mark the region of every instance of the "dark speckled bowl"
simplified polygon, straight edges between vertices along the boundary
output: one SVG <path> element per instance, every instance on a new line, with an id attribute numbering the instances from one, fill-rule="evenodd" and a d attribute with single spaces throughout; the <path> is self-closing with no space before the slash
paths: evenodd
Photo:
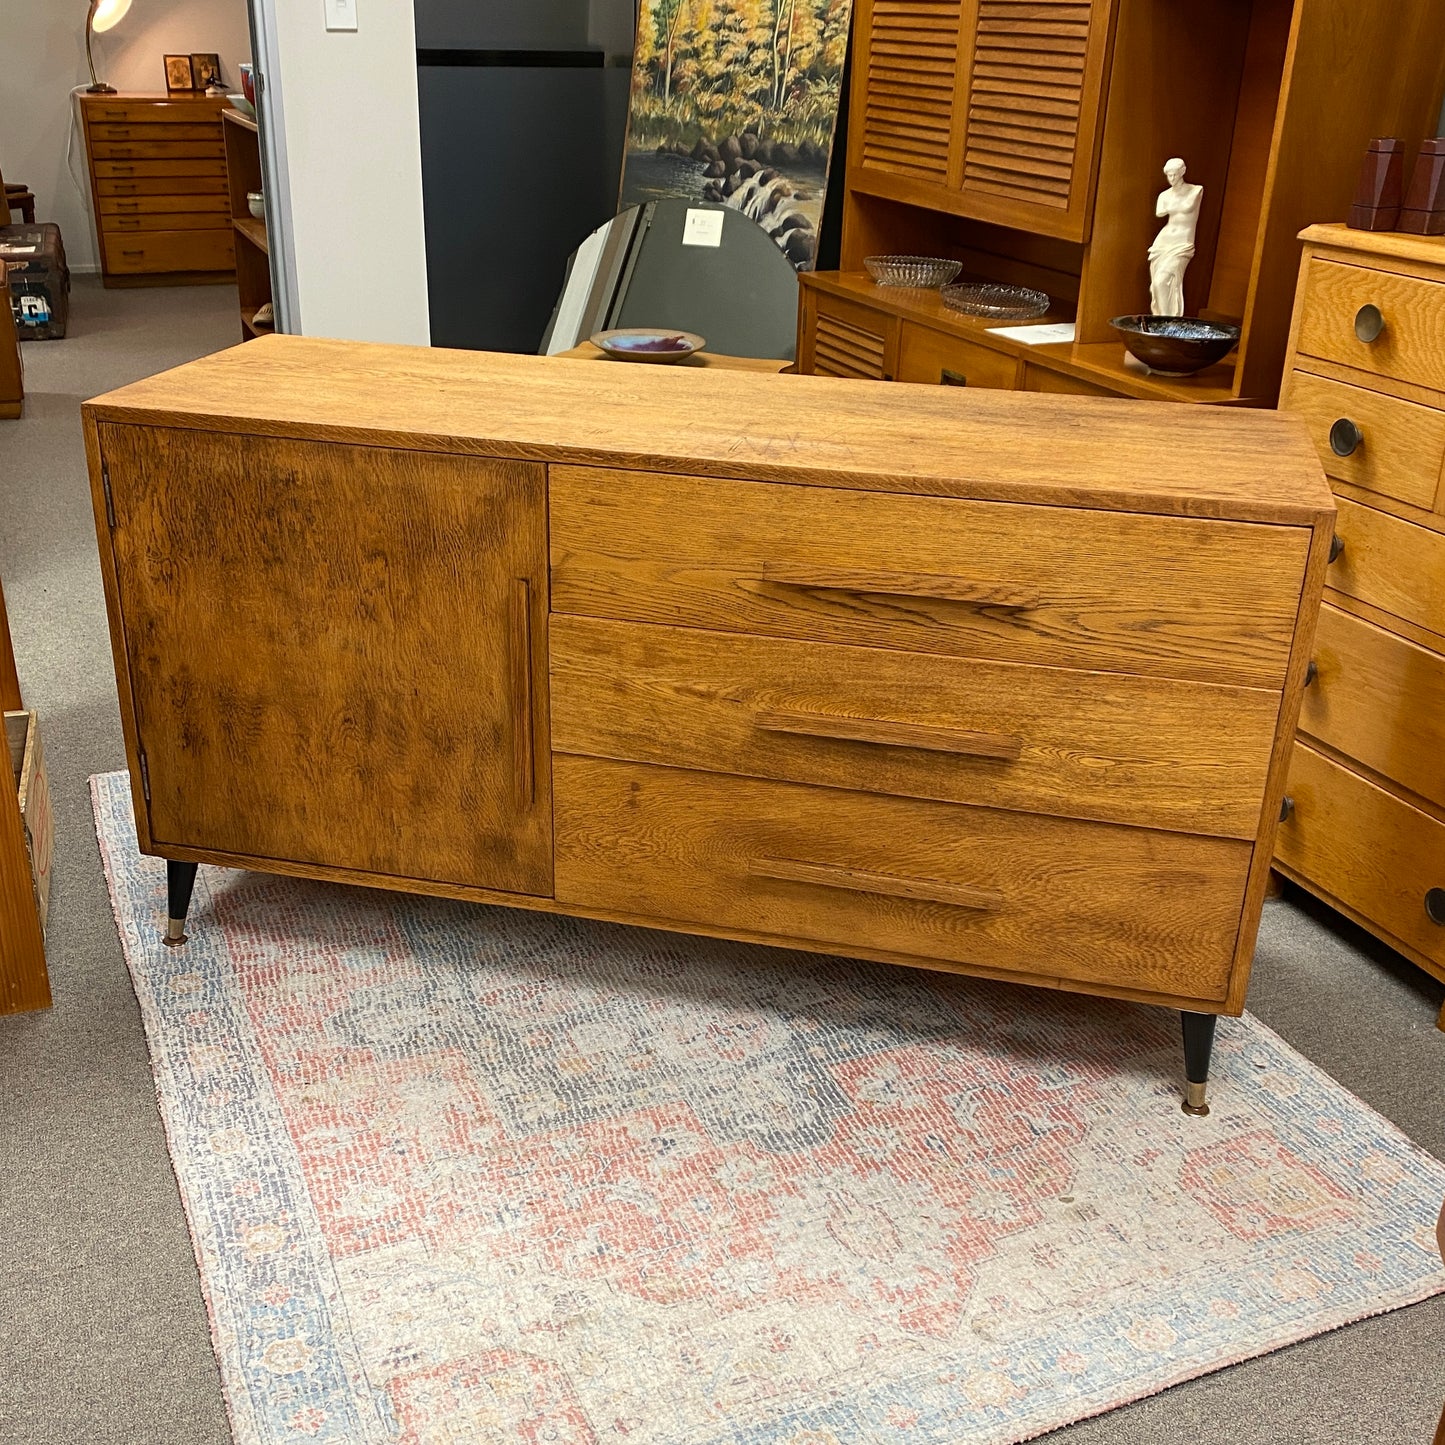
<path id="1" fill-rule="evenodd" d="M 1156 374 L 1168 377 L 1179 377 L 1191 375 L 1223 359 L 1239 341 L 1240 327 L 1215 323 L 1196 318 L 1147 315 L 1113 317 L 1110 324 L 1121 334 L 1126 350 Z"/>

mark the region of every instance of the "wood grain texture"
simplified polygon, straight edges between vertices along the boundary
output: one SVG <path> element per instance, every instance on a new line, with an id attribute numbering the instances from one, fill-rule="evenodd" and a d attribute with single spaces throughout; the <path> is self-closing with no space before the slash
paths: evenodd
<path id="1" fill-rule="evenodd" d="M 1250 845 L 865 794 L 561 756 L 554 764 L 558 901 L 812 938 L 846 951 L 855 944 L 954 962 L 1224 1000 Z M 1000 905 L 990 910 L 757 877 L 748 867 L 757 858 L 777 858 L 998 893 Z"/>
<path id="2" fill-rule="evenodd" d="M 1425 894 L 1432 888 L 1445 889 L 1445 824 L 1300 742 L 1295 745 L 1288 790 L 1295 804 L 1291 816 L 1280 828 L 1276 847 L 1280 861 L 1308 882 L 1344 902 L 1375 927 L 1404 941 L 1440 966 L 1445 966 L 1445 927 L 1432 921 L 1425 907 Z"/>
<path id="3" fill-rule="evenodd" d="M 773 486 L 573 467 L 551 468 L 552 609 L 559 612 L 965 656 L 1279 687 L 1293 634 L 1309 533 L 1298 528 L 1258 528 L 1228 523 Z M 978 601 L 932 596 L 926 583 L 907 596 L 913 579 L 957 579 Z M 796 567 L 804 582 L 787 580 Z"/>
<path id="4" fill-rule="evenodd" d="M 1271 692 L 917 655 L 889 650 L 814 644 L 554 615 L 551 636 L 553 745 L 559 751 L 886 793 L 1245 838 L 1255 837 L 1279 701 Z M 1017 757 L 967 757 L 968 729 L 1017 744 Z M 920 747 L 902 745 L 911 728 L 923 733 Z M 833 738 L 807 734 L 805 728 L 834 732 Z"/>
<path id="5" fill-rule="evenodd" d="M 1340 496 L 1336 529 L 1345 547 L 1326 575 L 1329 586 L 1430 631 L 1445 634 L 1445 536 Z"/>
<path id="6" fill-rule="evenodd" d="M 1445 467 L 1445 411 L 1432 409 L 1382 393 L 1295 369 L 1287 379 L 1280 404 L 1304 418 L 1328 476 L 1427 510 L 1434 507 Z M 1330 430 L 1341 418 L 1355 422 L 1363 437 L 1356 450 L 1342 457 L 1331 448 Z"/>
<path id="7" fill-rule="evenodd" d="M 115 507 L 114 554 L 139 753 L 131 760 L 150 781 L 149 820 L 153 841 L 542 894 L 550 892 L 546 716 L 543 471 L 540 467 L 184 432 L 106 427 L 100 439 Z M 530 584 L 533 639 L 533 735 L 518 736 L 521 714 L 514 697 L 517 580 Z M 522 807 L 516 782 L 529 752 L 537 758 L 536 805 Z"/>
<path id="8" fill-rule="evenodd" d="M 9 626 L 3 588 L 0 584 L 0 712 L 16 711 L 23 708 L 22 696 Z"/>
<path id="9" fill-rule="evenodd" d="M 835 297 L 820 298 L 810 341 L 810 372 L 815 375 L 854 379 L 891 380 L 897 371 L 899 327 L 895 319 L 869 311 Z"/>
<path id="10" fill-rule="evenodd" d="M 1314 649 L 1317 675 L 1305 694 L 1300 723 L 1301 731 L 1358 762 L 1370 770 L 1441 807 L 1445 807 L 1445 657 L 1327 604 L 1321 611 Z"/>
<path id="11" fill-rule="evenodd" d="M 901 382 L 1009 389 L 1015 388 L 1019 363 L 1014 355 L 906 321 L 902 323 L 897 378 Z"/>
<path id="12" fill-rule="evenodd" d="M 964 388 L 870 389 L 820 377 L 784 377 L 640 366 L 584 367 L 556 359 L 373 345 L 277 335 L 219 353 L 121 389 L 86 404 L 96 419 L 223 429 L 432 450 L 885 490 L 1313 525 L 1333 508 L 1318 458 L 1298 418 L 1263 412 L 1228 416 L 1203 408 L 1153 408 Z M 1167 465 L 1159 457 L 1161 426 L 1170 434 Z"/>

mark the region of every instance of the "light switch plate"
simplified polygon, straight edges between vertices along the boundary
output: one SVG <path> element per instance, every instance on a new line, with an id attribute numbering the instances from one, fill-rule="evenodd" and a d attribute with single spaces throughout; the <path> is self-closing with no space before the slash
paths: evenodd
<path id="1" fill-rule="evenodd" d="M 682 242 L 686 246 L 720 247 L 723 232 L 724 214 L 721 210 L 709 210 L 697 208 L 689 208 L 686 213 Z"/>
<path id="2" fill-rule="evenodd" d="M 323 0 L 326 29 L 330 31 L 354 31 L 358 30 L 357 11 L 357 0 Z"/>

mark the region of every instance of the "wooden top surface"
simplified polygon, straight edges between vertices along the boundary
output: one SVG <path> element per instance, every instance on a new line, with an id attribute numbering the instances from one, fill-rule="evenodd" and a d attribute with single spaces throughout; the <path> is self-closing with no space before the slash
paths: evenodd
<path id="1" fill-rule="evenodd" d="M 85 404 L 96 421 L 127 421 L 652 470 L 1062 505 L 1309 524 L 1329 519 L 1334 502 L 1301 419 L 1290 414 L 1130 401 L 670 367 L 579 365 L 565 359 L 382 345 L 272 334 L 122 388 Z"/>
<path id="2" fill-rule="evenodd" d="M 1309 227 L 1299 235 L 1301 240 L 1315 246 L 1326 246 L 1363 253 L 1367 257 L 1385 257 L 1445 267 L 1445 236 L 1427 236 L 1398 232 L 1369 232 L 1350 228 L 1340 224 L 1318 224 Z"/>

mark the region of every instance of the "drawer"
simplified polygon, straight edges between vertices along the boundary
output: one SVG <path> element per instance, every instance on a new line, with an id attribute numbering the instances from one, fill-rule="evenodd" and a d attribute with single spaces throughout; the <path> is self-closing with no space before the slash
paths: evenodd
<path id="1" fill-rule="evenodd" d="M 1316 258 L 1308 266 L 1304 284 L 1297 348 L 1300 354 L 1324 358 L 1379 376 L 1445 391 L 1445 284 Z M 1364 341 L 1356 335 L 1357 317 L 1365 306 L 1376 307 L 1385 324 L 1374 341 Z"/>
<path id="2" fill-rule="evenodd" d="M 1314 653 L 1317 675 L 1304 694 L 1299 729 L 1413 792 L 1445 807 L 1445 658 L 1326 603 L 1319 617 Z"/>
<path id="3" fill-rule="evenodd" d="M 102 227 L 107 236 L 136 232 L 196 230 L 215 228 L 220 224 L 229 225 L 230 217 L 212 207 L 203 212 L 185 211 L 177 212 L 126 214 L 106 214 L 102 216 Z"/>
<path id="4" fill-rule="evenodd" d="M 813 374 L 864 379 L 892 380 L 896 371 L 899 323 L 894 316 L 819 291 L 816 295 L 816 315 L 812 345 L 812 369 Z"/>
<path id="5" fill-rule="evenodd" d="M 1280 699 L 1270 691 L 810 643 L 554 615 L 550 631 L 553 747 L 563 752 L 1252 839 L 1257 832 Z"/>
<path id="6" fill-rule="evenodd" d="M 1249 844 L 876 795 L 574 757 L 555 759 L 556 896 L 560 903 L 826 945 L 844 953 L 857 948 L 960 968 L 1020 974 L 1219 1002 L 1226 994 L 1251 852 Z"/>
<path id="7" fill-rule="evenodd" d="M 1017 380 L 1018 362 L 1012 355 L 913 323 L 904 322 L 902 326 L 897 380 L 907 382 L 1012 389 Z"/>
<path id="8" fill-rule="evenodd" d="M 213 216 L 218 215 L 229 222 L 227 197 L 218 191 L 209 193 L 168 195 L 115 196 L 101 195 L 100 210 L 107 225 L 112 217 L 149 217 L 190 213 Z M 207 224 L 220 224 L 215 220 L 207 220 Z"/>
<path id="9" fill-rule="evenodd" d="M 211 121 L 149 121 L 130 123 L 114 123 L 92 120 L 88 130 L 92 142 L 181 141 L 217 141 L 220 137 L 220 123 L 218 119 Z"/>
<path id="10" fill-rule="evenodd" d="M 912 651 L 1276 687 L 1282 682 L 1300 597 L 1309 531 L 1291 527 L 560 466 L 550 470 L 553 611 Z"/>
<path id="11" fill-rule="evenodd" d="M 1433 509 L 1445 460 L 1445 413 L 1381 393 L 1297 371 L 1289 378 L 1285 408 L 1299 413 L 1306 422 L 1328 476 L 1426 509 Z"/>
<path id="12" fill-rule="evenodd" d="M 107 122 L 139 123 L 196 124 L 215 119 L 227 105 L 219 101 L 207 101 L 196 98 L 184 100 L 133 100 L 115 99 L 82 101 L 84 115 L 91 126 Z"/>
<path id="13" fill-rule="evenodd" d="M 210 141 L 160 142 L 99 142 L 91 144 L 92 153 L 96 160 L 151 159 L 155 160 L 178 159 L 224 159 L 224 141 L 218 137 Z"/>
<path id="14" fill-rule="evenodd" d="M 168 175 L 97 179 L 96 192 L 102 199 L 102 209 L 106 198 L 171 197 L 191 195 L 208 197 L 223 210 L 227 209 L 226 182 L 223 166 L 222 173 L 214 176 L 180 176 Z"/>
<path id="15" fill-rule="evenodd" d="M 1279 860 L 1329 897 L 1349 907 L 1389 935 L 1445 966 L 1445 825 L 1302 743 L 1295 743 L 1287 791 L 1295 807 L 1279 829 L 1275 848 Z"/>
<path id="16" fill-rule="evenodd" d="M 1082 396 L 1102 397 L 1120 399 L 1120 394 L 1100 385 L 1045 367 L 1025 362 L 1022 368 L 1022 389 L 1030 392 Z"/>
<path id="17" fill-rule="evenodd" d="M 1445 535 L 1342 497 L 1337 498 L 1337 533 L 1345 547 L 1326 573 L 1326 585 L 1434 633 L 1445 633 Z"/>
<path id="18" fill-rule="evenodd" d="M 228 226 L 225 230 L 155 231 L 123 236 L 107 234 L 104 241 L 105 267 L 108 272 L 120 274 L 136 274 L 233 269 L 234 263 L 233 232 Z"/>
<path id="19" fill-rule="evenodd" d="M 188 158 L 183 159 L 114 161 L 97 159 L 92 166 L 97 179 L 116 179 L 190 177 L 220 177 L 224 184 L 225 170 L 224 160 Z"/>

